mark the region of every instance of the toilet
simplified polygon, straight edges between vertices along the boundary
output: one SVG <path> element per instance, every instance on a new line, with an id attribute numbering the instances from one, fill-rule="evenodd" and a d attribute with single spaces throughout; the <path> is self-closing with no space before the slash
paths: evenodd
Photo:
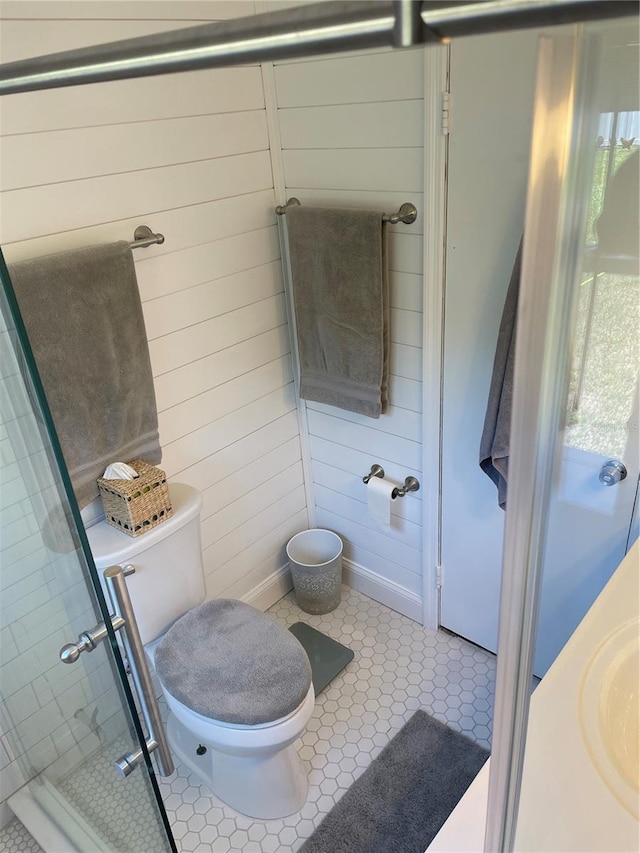
<path id="1" fill-rule="evenodd" d="M 126 580 L 139 630 L 151 668 L 158 677 L 170 711 L 166 732 L 173 756 L 189 768 L 213 794 L 239 812 L 263 820 L 286 817 L 302 809 L 307 796 L 307 774 L 293 744 L 302 735 L 313 712 L 315 699 L 308 656 L 293 635 L 264 613 L 238 600 L 220 599 L 206 601 L 200 538 L 201 494 L 187 485 L 171 484 L 170 491 L 174 514 L 160 525 L 133 539 L 103 521 L 87 529 L 87 536 L 99 574 L 112 565 L 135 568 Z"/>

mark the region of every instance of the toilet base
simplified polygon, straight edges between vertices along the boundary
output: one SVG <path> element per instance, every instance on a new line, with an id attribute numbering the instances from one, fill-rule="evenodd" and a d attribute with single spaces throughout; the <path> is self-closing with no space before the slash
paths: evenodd
<path id="1" fill-rule="evenodd" d="M 308 786 L 307 774 L 295 748 L 291 745 L 272 753 L 259 755 L 241 756 L 221 752 L 192 734 L 171 712 L 167 724 L 167 733 L 170 747 L 174 756 L 191 770 L 212 793 L 225 803 L 244 815 L 263 820 L 283 818 L 298 812 L 306 801 Z M 199 755 L 197 749 L 203 746 L 207 748 L 204 754 Z"/>

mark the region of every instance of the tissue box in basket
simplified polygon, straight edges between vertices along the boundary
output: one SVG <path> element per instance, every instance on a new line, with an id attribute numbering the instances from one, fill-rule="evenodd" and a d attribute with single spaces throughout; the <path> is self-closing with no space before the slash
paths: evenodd
<path id="1" fill-rule="evenodd" d="M 173 514 L 169 492 L 164 471 L 140 460 L 134 460 L 128 463 L 139 475 L 135 480 L 126 480 L 98 478 L 97 482 L 107 522 L 132 537 L 138 536 L 158 525 Z"/>

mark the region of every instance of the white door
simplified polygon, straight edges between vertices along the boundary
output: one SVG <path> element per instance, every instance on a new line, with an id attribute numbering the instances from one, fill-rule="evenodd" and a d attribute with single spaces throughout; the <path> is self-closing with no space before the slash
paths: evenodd
<path id="1" fill-rule="evenodd" d="M 502 550 L 502 512 L 497 508 L 495 488 L 476 465 L 501 310 L 517 246 L 524 208 L 522 190 L 528 171 L 520 156 L 527 153 L 534 80 L 536 33 L 493 36 L 494 45 L 472 40 L 454 46 L 452 54 L 452 130 L 450 147 L 444 388 L 442 563 L 441 625 L 495 651 Z M 629 544 L 638 483 L 638 289 L 637 260 L 595 259 L 593 251 L 585 253 L 573 339 L 573 359 L 562 457 L 557 464 L 547 545 L 535 670 L 539 676 L 544 673 L 621 560 Z M 595 242 L 594 221 L 600 209 L 605 186 L 628 156 L 640 156 L 631 140 L 638 121 L 637 93 L 614 85 L 603 96 L 597 146 L 589 240 Z M 477 97 L 489 67 L 501 86 L 487 98 Z M 600 480 L 615 479 L 615 464 L 602 471 L 608 461 L 624 463 L 627 474 L 620 482 L 605 486 Z M 479 187 L 469 182 L 474 167 L 482 164 L 484 175 Z M 522 115 L 505 115 L 515 100 Z M 481 197 L 492 180 L 492 198 Z M 504 223 L 505 212 L 510 212 L 512 222 Z"/>
<path id="2" fill-rule="evenodd" d="M 535 30 L 453 40 L 451 47 L 451 125 L 449 145 L 442 465 L 442 558 L 441 625 L 495 652 L 496 648 L 504 514 L 497 504 L 495 487 L 478 466 L 479 450 L 496 341 L 507 288 L 523 228 L 532 121 L 537 45 Z"/>

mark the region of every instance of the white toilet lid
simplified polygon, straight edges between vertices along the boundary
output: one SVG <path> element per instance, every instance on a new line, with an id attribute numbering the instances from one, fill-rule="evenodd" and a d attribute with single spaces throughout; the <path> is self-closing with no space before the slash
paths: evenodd
<path id="1" fill-rule="evenodd" d="M 215 720 L 240 725 L 259 725 L 282 718 L 296 710 L 307 695 L 311 681 L 311 668 L 306 652 L 294 636 L 268 615 L 242 602 L 225 599 L 218 599 L 203 603 L 180 618 L 168 631 L 156 649 L 155 667 L 164 689 L 191 710 Z"/>

